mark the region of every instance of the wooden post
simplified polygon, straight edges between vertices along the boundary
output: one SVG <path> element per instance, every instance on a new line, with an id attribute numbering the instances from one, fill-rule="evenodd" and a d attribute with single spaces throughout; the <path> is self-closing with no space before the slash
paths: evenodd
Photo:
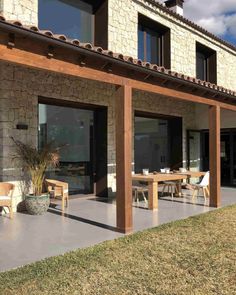
<path id="1" fill-rule="evenodd" d="M 209 156 L 210 178 L 210 206 L 213 207 L 220 207 L 221 203 L 221 167 L 220 146 L 221 142 L 220 137 L 221 139 L 220 116 L 220 107 L 218 106 L 210 106 L 209 109 Z"/>
<path id="2" fill-rule="evenodd" d="M 149 182 L 148 187 L 148 197 L 149 195 L 148 206 L 149 210 L 157 210 L 158 208 L 158 182 L 154 181 L 153 182 Z"/>
<path id="3" fill-rule="evenodd" d="M 132 88 L 128 86 L 122 86 L 117 89 L 116 94 L 116 138 L 116 204 L 117 224 L 117 228 L 120 232 L 127 233 L 131 232 L 133 227 L 132 212 L 132 177 L 131 173 L 132 157 Z"/>

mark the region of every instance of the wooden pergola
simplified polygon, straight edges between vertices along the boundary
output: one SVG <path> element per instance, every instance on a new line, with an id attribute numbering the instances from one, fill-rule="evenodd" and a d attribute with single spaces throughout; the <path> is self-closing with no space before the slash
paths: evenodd
<path id="1" fill-rule="evenodd" d="M 88 46 L 75 45 L 62 38 L 39 32 L 35 28 L 28 29 L 16 23 L 12 24 L 5 21 L 0 21 L 0 61 L 63 74 L 105 83 L 116 85 L 116 94 L 114 98 L 116 102 L 116 172 L 117 190 L 116 194 L 117 206 L 117 230 L 126 233 L 131 232 L 133 227 L 132 208 L 132 181 L 131 174 L 132 152 L 132 94 L 133 90 L 145 91 L 179 100 L 203 104 L 209 107 L 210 165 L 210 206 L 218 208 L 221 204 L 221 194 L 220 190 L 221 184 L 220 149 L 220 117 L 221 109 L 236 111 L 236 98 L 235 93 L 204 82 L 195 83 L 186 77 L 181 77 L 170 72 L 153 69 L 148 64 L 144 66 L 135 62 L 130 58 L 118 58 L 108 52 L 104 53 L 99 49 Z"/>

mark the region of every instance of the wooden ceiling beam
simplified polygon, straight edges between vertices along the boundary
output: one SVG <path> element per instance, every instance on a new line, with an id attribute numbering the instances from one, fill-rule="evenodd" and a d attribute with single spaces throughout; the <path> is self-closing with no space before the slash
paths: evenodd
<path id="1" fill-rule="evenodd" d="M 215 106 L 217 105 L 223 108 L 236 111 L 236 105 L 220 102 L 213 99 L 205 98 L 200 95 L 196 95 L 175 89 L 168 88 L 161 85 L 154 84 L 154 81 L 144 81 L 136 80 L 140 77 L 129 78 L 126 76 L 113 73 L 109 73 L 96 69 L 85 66 L 84 64 L 78 67 L 78 54 L 77 59 L 73 59 L 73 56 L 69 56 L 70 60 L 65 59 L 68 57 L 67 50 L 64 57 L 61 52 L 57 60 L 55 55 L 53 59 L 49 59 L 44 55 L 39 53 L 38 47 L 34 48 L 37 45 L 33 44 L 31 47 L 32 52 L 21 49 L 15 47 L 14 50 L 10 50 L 6 45 L 0 43 L 0 61 L 3 61 L 33 68 L 74 76 L 81 78 L 98 81 L 120 86 L 128 85 L 135 89 L 155 93 L 166 96 L 185 101 L 189 101 L 194 103 L 198 103 Z M 203 92 L 211 92 L 207 90 Z"/>

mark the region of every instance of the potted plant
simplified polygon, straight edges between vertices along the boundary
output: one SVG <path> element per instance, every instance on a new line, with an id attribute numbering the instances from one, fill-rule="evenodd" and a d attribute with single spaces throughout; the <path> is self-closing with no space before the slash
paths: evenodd
<path id="1" fill-rule="evenodd" d="M 59 155 L 58 148 L 54 148 L 52 143 L 47 144 L 43 148 L 39 150 L 31 145 L 23 143 L 20 141 L 13 140 L 16 146 L 16 150 L 18 158 L 21 162 L 22 168 L 29 175 L 32 185 L 32 194 L 25 195 L 25 205 L 28 212 L 33 215 L 40 215 L 44 213 L 48 210 L 50 202 L 49 193 L 43 193 L 43 188 L 45 176 L 46 169 L 50 167 L 56 167 L 59 162 Z"/>

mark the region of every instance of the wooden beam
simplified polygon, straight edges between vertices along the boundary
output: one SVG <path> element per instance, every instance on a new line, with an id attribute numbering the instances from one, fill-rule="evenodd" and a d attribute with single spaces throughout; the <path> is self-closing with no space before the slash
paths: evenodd
<path id="1" fill-rule="evenodd" d="M 115 108 L 116 116 L 116 196 L 117 218 L 117 228 L 120 232 L 127 233 L 132 232 L 132 225 L 132 180 L 131 169 L 132 161 L 132 88 L 128 86 L 122 86 L 117 89 L 116 94 L 115 100 L 116 110 Z"/>
<path id="2" fill-rule="evenodd" d="M 221 166 L 220 149 L 221 139 L 220 116 L 220 111 L 221 111 L 219 106 L 210 106 L 209 109 L 209 153 L 210 157 L 209 161 L 210 173 L 210 206 L 213 207 L 220 207 L 221 203 Z"/>
<path id="3" fill-rule="evenodd" d="M 127 80 L 127 85 L 129 85 L 134 89 L 140 90 L 153 93 L 171 97 L 172 98 L 184 101 L 187 101 L 195 103 L 205 104 L 206 105 L 219 106 L 222 108 L 234 111 L 236 111 L 236 105 L 233 105 L 224 103 L 217 101 L 192 94 L 185 92 L 167 88 L 162 86 L 152 84 L 139 81 L 132 80 L 128 79 L 130 80 Z"/>
<path id="4" fill-rule="evenodd" d="M 229 104 L 221 102 L 211 99 L 188 93 L 178 90 L 166 88 L 166 87 L 146 82 L 136 80 L 125 77 L 112 73 L 107 73 L 103 71 L 97 69 L 85 67 L 78 66 L 78 64 L 68 61 L 60 59 L 56 59 L 56 54 L 53 58 L 49 59 L 45 56 L 36 53 L 30 52 L 16 48 L 11 50 L 4 45 L 0 44 L 0 61 L 4 61 L 29 67 L 68 75 L 91 80 L 98 81 L 115 85 L 120 86 L 127 85 L 134 89 L 145 91 L 165 96 L 171 97 L 175 99 L 208 105 L 219 106 L 222 108 L 234 111 L 236 111 L 236 105 Z"/>

